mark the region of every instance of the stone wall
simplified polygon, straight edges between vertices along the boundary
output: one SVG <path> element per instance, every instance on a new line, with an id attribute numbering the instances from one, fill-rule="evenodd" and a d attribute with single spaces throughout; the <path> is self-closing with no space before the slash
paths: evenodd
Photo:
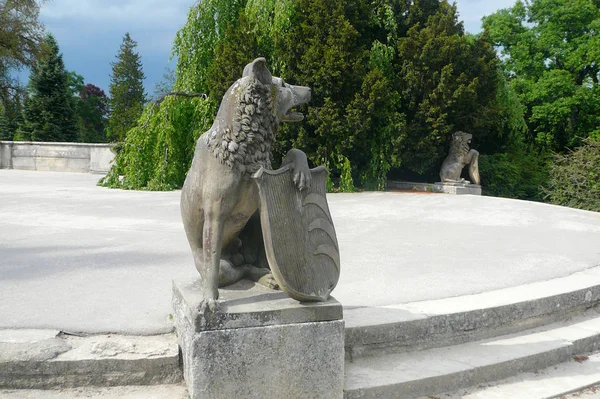
<path id="1" fill-rule="evenodd" d="M 14 169 L 44 171 L 97 173 L 106 173 L 110 169 L 111 163 L 114 158 L 114 154 L 111 150 L 114 144 L 63 143 L 53 142 L 22 142 L 0 141 L 0 169 Z"/>

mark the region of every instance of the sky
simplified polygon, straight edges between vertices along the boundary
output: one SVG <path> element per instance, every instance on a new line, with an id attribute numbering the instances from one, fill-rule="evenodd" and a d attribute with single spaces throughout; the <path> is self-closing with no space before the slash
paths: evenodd
<path id="1" fill-rule="evenodd" d="M 175 61 L 169 61 L 173 40 L 177 31 L 185 24 L 190 7 L 195 4 L 196 0 L 50 0 L 42 6 L 40 18 L 48 31 L 54 34 L 60 47 L 67 70 L 76 72 L 84 77 L 85 82 L 97 85 L 108 93 L 111 70 L 111 62 L 115 61 L 124 34 L 128 31 L 137 44 L 146 77 L 145 86 L 148 94 L 153 95 L 156 84 L 162 80 L 166 68 L 175 69 Z M 456 0 L 459 12 L 459 19 L 464 21 L 466 32 L 477 33 L 481 30 L 481 18 L 494 12 L 499 9 L 512 6 L 516 0 Z M 26 82 L 29 77 L 25 74 L 19 78 Z"/>

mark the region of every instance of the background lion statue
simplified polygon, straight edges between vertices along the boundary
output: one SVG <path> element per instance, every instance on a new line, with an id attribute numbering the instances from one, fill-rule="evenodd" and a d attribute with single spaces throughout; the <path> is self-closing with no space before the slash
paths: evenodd
<path id="1" fill-rule="evenodd" d="M 440 176 L 442 182 L 465 182 L 465 179 L 460 177 L 463 169 L 465 165 L 469 165 L 469 175 L 472 183 L 479 185 L 481 183 L 478 166 L 478 159 L 479 155 L 478 151 L 468 148 L 472 138 L 472 134 L 460 131 L 452 134 L 452 141 L 449 154 L 445 159 L 441 167 Z"/>

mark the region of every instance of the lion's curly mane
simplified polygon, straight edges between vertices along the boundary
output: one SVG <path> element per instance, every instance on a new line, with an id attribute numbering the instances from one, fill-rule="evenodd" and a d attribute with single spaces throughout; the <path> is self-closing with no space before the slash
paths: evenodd
<path id="1" fill-rule="evenodd" d="M 464 132 L 456 132 L 454 135 L 460 139 L 456 140 L 452 140 L 452 141 L 449 153 L 455 156 L 459 160 L 468 154 L 470 150 L 468 140 L 468 134 Z"/>
<path id="2" fill-rule="evenodd" d="M 271 147 L 275 140 L 278 122 L 273 110 L 273 99 L 270 85 L 265 85 L 255 79 L 247 79 L 242 81 L 239 93 L 235 99 L 236 103 L 235 117 L 231 126 L 226 127 L 224 131 L 212 132 L 209 138 L 209 149 L 220 162 L 233 169 L 238 169 L 243 173 L 253 174 L 261 167 L 271 170 Z"/>

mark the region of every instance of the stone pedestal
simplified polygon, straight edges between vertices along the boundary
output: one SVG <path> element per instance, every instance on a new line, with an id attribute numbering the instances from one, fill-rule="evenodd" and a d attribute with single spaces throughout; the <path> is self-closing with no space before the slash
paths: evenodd
<path id="1" fill-rule="evenodd" d="M 482 195 L 481 185 L 473 184 L 469 182 L 436 182 L 434 186 L 435 186 L 436 190 L 449 194 L 460 195 L 464 194 L 477 195 Z"/>
<path id="2" fill-rule="evenodd" d="M 173 303 L 175 320 L 183 358 L 184 376 L 192 399 L 208 398 L 215 399 L 255 398 L 266 399 L 343 398 L 344 342 L 344 325 L 341 305 L 333 298 L 323 303 L 299 303 L 280 291 L 274 291 L 248 281 L 243 281 L 220 291 L 221 310 L 207 318 L 198 314 L 197 309 L 200 300 L 198 281 L 175 281 L 173 288 Z"/>

